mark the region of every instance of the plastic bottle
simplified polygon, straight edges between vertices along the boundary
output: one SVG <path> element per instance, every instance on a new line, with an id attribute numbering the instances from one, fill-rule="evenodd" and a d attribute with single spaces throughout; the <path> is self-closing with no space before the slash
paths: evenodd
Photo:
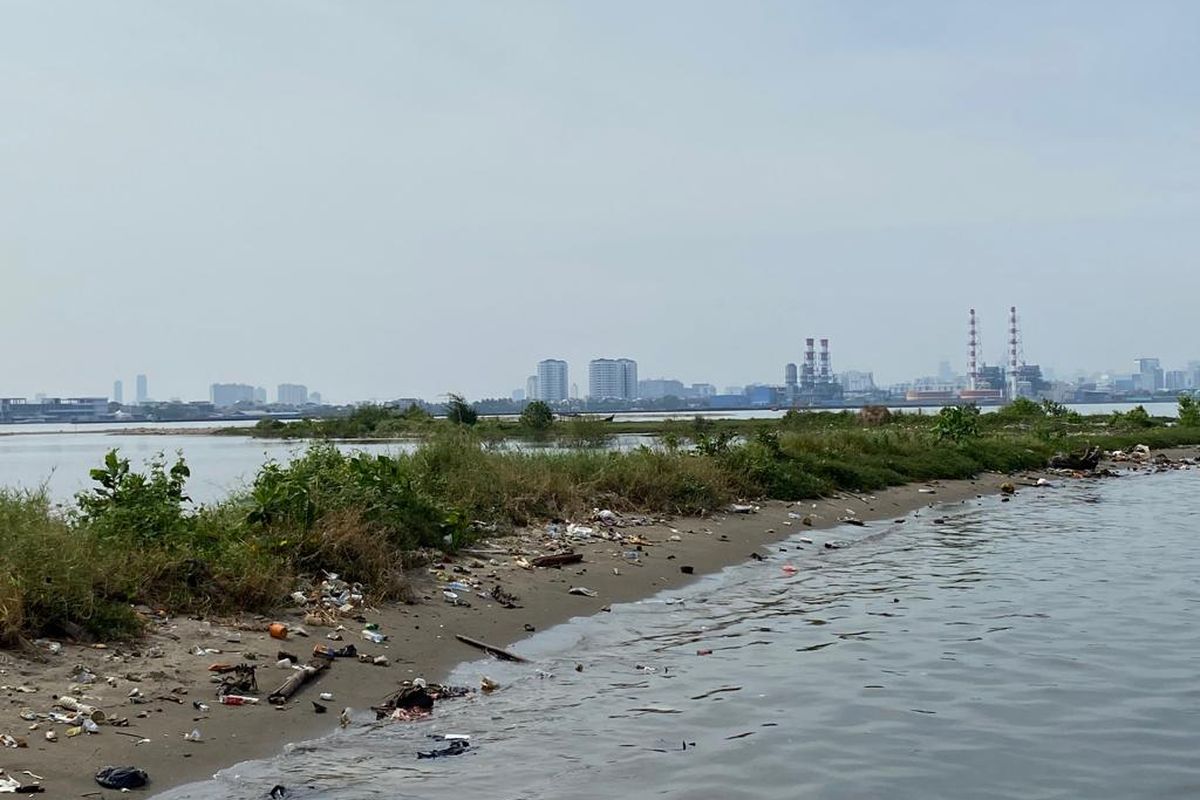
<path id="1" fill-rule="evenodd" d="M 220 704 L 238 706 L 246 704 L 256 704 L 259 702 L 258 698 L 239 695 L 228 694 L 220 697 Z"/>

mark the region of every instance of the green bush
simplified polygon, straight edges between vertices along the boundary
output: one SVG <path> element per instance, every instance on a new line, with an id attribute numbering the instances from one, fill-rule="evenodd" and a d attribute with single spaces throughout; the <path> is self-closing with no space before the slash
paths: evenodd
<path id="1" fill-rule="evenodd" d="M 106 453 L 103 467 L 91 470 L 90 475 L 96 486 L 77 495 L 77 505 L 83 519 L 99 537 L 124 540 L 135 546 L 156 542 L 172 542 L 187 535 L 188 527 L 183 506 L 189 499 L 184 493 L 184 486 L 191 472 L 180 455 L 169 470 L 161 453 L 149 461 L 146 473 L 132 472 L 129 460 L 120 457 L 116 449 Z"/>
<path id="2" fill-rule="evenodd" d="M 1193 396 L 1183 395 L 1178 398 L 1178 424 L 1183 427 L 1192 428 L 1200 428 L 1200 405 Z"/>
<path id="3" fill-rule="evenodd" d="M 979 408 L 974 405 L 943 407 L 936 418 L 934 429 L 935 435 L 940 442 L 946 440 L 957 442 L 978 437 L 980 432 L 979 420 L 980 414 Z"/>
<path id="4" fill-rule="evenodd" d="M 527 404 L 520 416 L 520 425 L 530 431 L 539 433 L 547 431 L 552 427 L 554 419 L 553 412 L 548 404 L 538 399 Z"/>

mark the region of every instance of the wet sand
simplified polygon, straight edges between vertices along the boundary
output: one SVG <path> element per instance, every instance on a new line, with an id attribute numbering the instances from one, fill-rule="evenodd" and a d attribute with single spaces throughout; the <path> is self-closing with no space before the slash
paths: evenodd
<path id="1" fill-rule="evenodd" d="M 475 552 L 446 563 L 462 566 L 486 591 L 496 584 L 519 598 L 520 608 L 509 609 L 471 593 L 469 609 L 444 602 L 441 584 L 425 570 L 412 572 L 420 602 L 413 605 L 387 605 L 364 612 L 390 639 L 379 646 L 360 639 L 361 625 L 347 619 L 344 643 L 327 642 L 328 628 L 306 626 L 311 638 L 270 639 L 265 630 L 271 620 L 303 625 L 298 607 L 273 618 L 250 618 L 227 624 L 191 619 L 163 621 L 142 641 L 99 648 L 64 643 L 61 654 L 0 652 L 0 732 L 27 740 L 27 748 L 0 748 L 0 769 L 25 783 L 34 781 L 24 771 L 40 776 L 48 797 L 116 797 L 120 792 L 99 789 L 92 776 L 102 765 L 134 765 L 150 773 L 148 794 L 204 778 L 243 760 L 272 756 L 287 743 L 313 738 L 335 728 L 342 708 L 352 708 L 353 725 L 375 719 L 369 709 L 406 680 L 421 676 L 433 681 L 444 678 L 455 664 L 481 657 L 481 652 L 455 640 L 460 633 L 518 652 L 528 626 L 538 630 L 581 615 L 598 613 L 611 604 L 638 600 L 753 557 L 752 553 L 794 534 L 812 530 L 813 550 L 838 537 L 846 516 L 871 524 L 927 513 L 931 505 L 964 503 L 997 491 L 1008 480 L 1020 488 L 1034 484 L 1043 472 L 1010 476 L 987 474 L 976 480 L 907 485 L 869 494 L 844 493 L 818 502 L 764 503 L 752 514 L 725 514 L 617 529 L 645 541 L 637 565 L 621 556 L 629 546 L 606 540 L 571 541 L 584 562 L 566 567 L 525 569 L 516 563 L 516 553 L 530 557 L 555 550 L 555 543 L 540 530 L 486 541 Z M 277 650 L 286 650 L 304 659 L 317 644 L 354 644 L 360 652 L 387 656 L 391 664 L 382 667 L 341 658 L 283 707 L 269 707 L 264 697 L 291 673 L 275 666 Z M 109 717 L 128 717 L 129 727 L 100 726 L 98 734 L 67 737 L 65 725 L 22 720 L 21 711 L 49 712 L 57 696 L 67 693 L 80 666 L 99 677 L 83 689 L 84 701 L 104 709 Z M 219 706 L 208 666 L 214 662 L 238 663 L 246 651 L 258 653 L 258 680 L 263 703 L 243 706 Z M 312 703 L 322 691 L 334 694 L 327 714 L 314 714 Z M 568 594 L 573 585 L 593 589 L 597 597 Z M 135 688 L 149 701 L 132 705 L 127 695 Z M 196 647 L 223 651 L 217 654 L 193 655 Z M 184 734 L 199 730 L 201 742 L 186 741 Z M 193 709 L 193 700 L 209 705 L 207 712 Z M 57 732 L 57 742 L 46 741 L 46 730 Z M 1195 456 L 1191 448 L 1176 455 Z"/>

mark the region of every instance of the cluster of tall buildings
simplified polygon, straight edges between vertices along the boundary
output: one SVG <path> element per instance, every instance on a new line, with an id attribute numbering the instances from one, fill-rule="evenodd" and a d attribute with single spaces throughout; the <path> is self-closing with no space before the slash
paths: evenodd
<path id="1" fill-rule="evenodd" d="M 667 397 L 691 398 L 715 395 L 715 388 L 710 384 L 693 384 L 690 388 L 678 380 L 664 379 L 639 380 L 637 361 L 627 358 L 598 358 L 590 361 L 588 365 L 587 401 L 600 403 L 612 401 L 657 400 Z M 578 398 L 574 385 L 570 383 L 569 367 L 566 361 L 559 359 L 545 359 L 537 364 L 536 374 L 527 377 L 525 389 L 513 391 L 513 400 L 538 400 L 549 403 L 559 403 Z"/>
<path id="2" fill-rule="evenodd" d="M 588 400 L 631 400 L 639 397 L 639 386 L 637 362 L 627 358 L 612 359 L 600 358 L 588 363 Z M 536 374 L 527 377 L 525 391 L 514 391 L 514 399 L 538 400 L 549 403 L 559 403 L 572 399 L 573 393 L 569 378 L 569 367 L 566 361 L 559 359 L 544 359 L 537 364 Z"/>
<path id="3" fill-rule="evenodd" d="M 210 400 L 215 408 L 228 408 L 240 405 L 268 405 L 267 389 L 259 387 L 238 383 L 215 383 L 210 386 Z M 285 383 L 277 386 L 275 405 L 290 407 L 302 407 L 308 405 L 321 405 L 322 399 L 319 392 L 310 392 L 305 385 Z"/>
<path id="4" fill-rule="evenodd" d="M 268 391 L 263 387 L 240 383 L 212 383 L 209 388 L 209 401 L 214 408 L 229 408 L 239 405 L 268 405 Z M 319 392 L 310 392 L 306 385 L 286 383 L 277 386 L 275 403 L 280 406 L 301 407 L 308 405 L 321 405 L 322 399 Z M 136 377 L 136 396 L 133 405 L 140 406 L 148 405 L 152 402 L 149 396 L 147 375 L 139 373 Z M 118 379 L 113 382 L 111 401 L 120 407 L 125 405 L 123 380 Z"/>
<path id="5" fill-rule="evenodd" d="M 146 374 L 137 374 L 135 381 L 136 390 L 135 401 L 135 405 L 143 405 L 149 402 L 148 381 Z M 113 384 L 112 396 L 111 401 L 119 405 L 124 405 L 123 381 L 120 379 L 116 379 Z"/>

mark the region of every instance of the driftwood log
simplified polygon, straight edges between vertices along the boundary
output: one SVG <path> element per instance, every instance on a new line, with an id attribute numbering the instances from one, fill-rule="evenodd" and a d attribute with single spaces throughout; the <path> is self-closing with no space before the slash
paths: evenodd
<path id="1" fill-rule="evenodd" d="M 482 650 L 499 659 L 522 663 L 527 663 L 527 659 L 497 647 L 461 634 L 455 635 L 459 641 Z"/>
<path id="2" fill-rule="evenodd" d="M 281 705 L 285 703 L 303 686 L 331 665 L 331 659 L 315 654 L 300 670 L 296 670 L 275 690 L 266 698 L 271 705 Z"/>
<path id="3" fill-rule="evenodd" d="M 1092 471 L 1098 467 L 1101 457 L 1101 451 L 1099 447 L 1092 447 L 1080 453 L 1057 453 L 1049 461 L 1048 465 L 1052 468 L 1082 471 Z"/>
<path id="4" fill-rule="evenodd" d="M 530 562 L 534 567 L 555 567 L 574 564 L 582 562 L 583 558 L 583 553 L 562 553 L 543 556 L 532 559 Z"/>

